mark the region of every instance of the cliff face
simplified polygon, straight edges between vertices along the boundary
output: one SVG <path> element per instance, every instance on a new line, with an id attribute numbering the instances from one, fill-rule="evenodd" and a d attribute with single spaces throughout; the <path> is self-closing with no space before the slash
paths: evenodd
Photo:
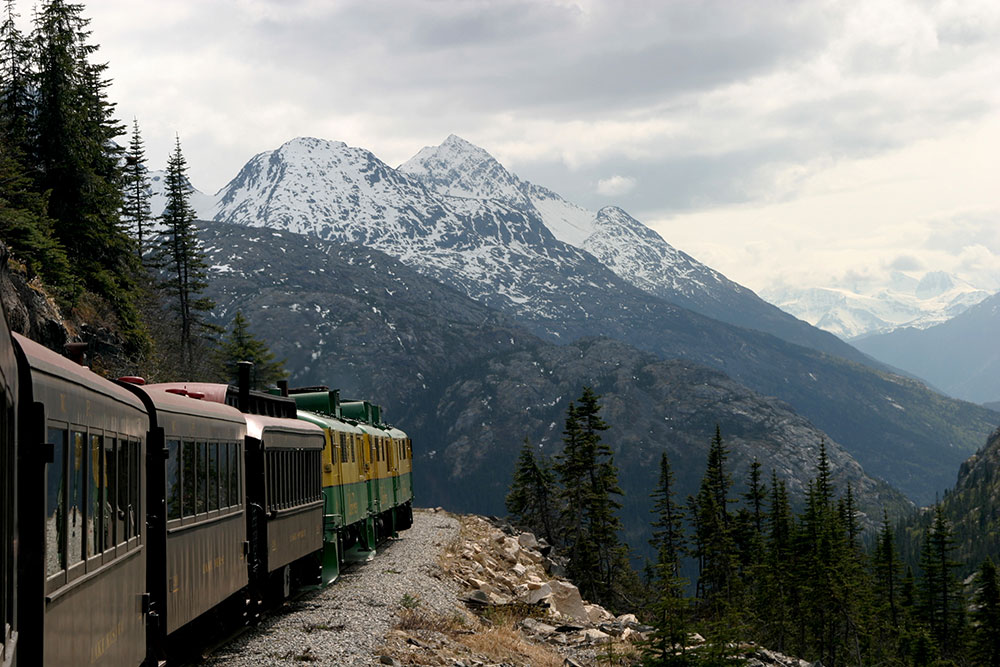
<path id="1" fill-rule="evenodd" d="M 11 258 L 7 247 L 0 241 L 0 299 L 11 330 L 32 339 L 52 349 L 61 351 L 71 337 L 58 308 L 37 278 L 29 280 L 17 262 Z"/>

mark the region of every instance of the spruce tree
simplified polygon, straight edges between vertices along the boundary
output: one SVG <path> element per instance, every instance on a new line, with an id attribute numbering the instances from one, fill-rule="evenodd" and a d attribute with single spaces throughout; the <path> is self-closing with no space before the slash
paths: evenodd
<path id="1" fill-rule="evenodd" d="M 141 263 L 149 247 L 151 232 L 150 185 L 144 147 L 137 120 L 133 118 L 133 130 L 125 157 L 123 180 L 124 203 L 122 213 L 123 220 L 135 240 L 135 248 Z"/>
<path id="2" fill-rule="evenodd" d="M 659 482 L 651 496 L 654 500 L 652 511 L 656 517 L 652 524 L 653 532 L 649 542 L 658 556 L 651 584 L 654 596 L 650 611 L 653 631 L 649 640 L 642 648 L 643 665 L 650 667 L 670 666 L 691 664 L 690 657 L 684 649 L 689 631 L 688 604 L 684 594 L 685 581 L 680 576 L 681 561 L 685 552 L 685 538 L 683 530 L 683 510 L 674 502 L 674 479 L 667 455 L 664 451 L 661 455 Z"/>
<path id="3" fill-rule="evenodd" d="M 934 509 L 934 516 L 930 529 L 926 534 L 921 556 L 921 568 L 923 572 L 921 584 L 923 618 L 929 627 L 931 635 L 945 656 L 951 656 L 958 648 L 958 643 L 964 624 L 963 592 L 956 572 L 960 564 L 953 559 L 955 547 L 951 525 L 945 516 L 942 506 L 938 504 Z"/>
<path id="4" fill-rule="evenodd" d="M 971 652 L 976 664 L 985 667 L 1000 667 L 1000 583 L 994 563 L 988 556 L 980 566 L 976 592 L 974 599 L 975 605 L 972 612 L 972 633 Z"/>
<path id="5" fill-rule="evenodd" d="M 554 474 L 546 457 L 540 453 L 537 458 L 530 440 L 526 437 L 519 455 L 508 494 L 505 499 L 506 508 L 516 523 L 525 527 L 552 544 L 556 543 L 555 501 L 556 491 Z"/>
<path id="6" fill-rule="evenodd" d="M 54 231 L 86 288 L 111 304 L 129 341 L 136 346 L 143 344 L 134 301 L 138 271 L 131 241 L 120 222 L 121 198 L 121 150 L 115 141 L 124 129 L 113 117 L 114 105 L 107 100 L 107 65 L 90 62 L 98 47 L 89 43 L 88 20 L 82 16 L 83 5 L 58 0 L 47 0 L 36 13 L 32 38 L 38 67 L 32 82 L 37 95 L 32 134 L 35 138 L 32 158 L 37 175 L 37 188 L 48 193 L 48 213 L 55 222 Z"/>
<path id="7" fill-rule="evenodd" d="M 637 579 L 628 561 L 628 548 L 618 540 L 621 523 L 616 513 L 623 506 L 617 498 L 621 496 L 611 448 L 601 440 L 600 433 L 608 428 L 600 416 L 599 397 L 586 386 L 576 405 L 570 404 L 564 434 L 564 449 L 555 468 L 560 480 L 564 522 L 564 541 L 570 553 L 569 573 L 585 598 L 613 608 L 622 607 L 631 591 L 637 586 Z"/>
<path id="8" fill-rule="evenodd" d="M 203 343 L 206 334 L 215 330 L 205 319 L 206 314 L 215 304 L 209 299 L 200 295 L 207 286 L 207 265 L 197 237 L 195 225 L 195 213 L 189 202 L 190 188 L 186 173 L 186 164 L 178 137 L 173 151 L 168 160 L 165 182 L 166 203 L 161 219 L 164 228 L 159 247 L 160 260 L 168 276 L 165 287 L 178 320 L 177 339 L 180 353 L 181 375 L 190 380 L 196 371 L 196 349 Z"/>
<path id="9" fill-rule="evenodd" d="M 267 344 L 250 333 L 248 322 L 241 311 L 237 311 L 230 330 L 221 343 L 219 350 L 220 361 L 224 370 L 224 379 L 234 383 L 238 378 L 238 363 L 245 360 L 254 364 L 251 376 L 251 387 L 257 389 L 263 389 L 273 385 L 278 381 L 286 377 L 287 373 L 284 369 L 284 361 L 276 359 L 274 353 L 269 350 Z"/>
<path id="10" fill-rule="evenodd" d="M 25 167 L 29 166 L 33 155 L 32 124 L 35 103 L 32 92 L 31 45 L 17 27 L 13 0 L 7 0 L 3 22 L 0 26 L 0 142 L 6 155 Z"/>

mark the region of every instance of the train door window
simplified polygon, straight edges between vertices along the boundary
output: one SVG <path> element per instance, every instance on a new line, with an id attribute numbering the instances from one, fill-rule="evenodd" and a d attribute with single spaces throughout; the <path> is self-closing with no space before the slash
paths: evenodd
<path id="1" fill-rule="evenodd" d="M 179 440 L 167 440 L 167 446 L 168 454 L 166 466 L 166 496 L 168 520 L 179 519 L 182 515 L 181 504 L 182 500 L 181 485 L 181 449 Z"/>
<path id="2" fill-rule="evenodd" d="M 196 447 L 194 442 L 190 441 L 184 441 L 182 446 L 183 450 L 182 461 L 182 474 L 183 495 L 182 504 L 182 516 L 193 516 L 195 512 L 196 478 L 195 464 L 196 462 Z"/>
<path id="3" fill-rule="evenodd" d="M 141 465 L 140 454 L 143 446 L 139 440 L 130 438 L 128 442 L 129 446 L 129 498 L 127 514 L 127 521 L 132 525 L 128 532 L 131 537 L 140 537 L 143 518 L 142 501 L 140 493 L 141 485 Z"/>
<path id="4" fill-rule="evenodd" d="M 105 437 L 103 452 L 103 495 L 101 499 L 103 536 L 102 543 L 105 551 L 113 549 L 117 545 L 119 536 L 123 532 L 120 527 L 121 514 L 119 514 L 117 489 L 118 479 L 116 452 L 116 437 Z"/>
<path id="5" fill-rule="evenodd" d="M 208 474 L 207 478 L 208 492 L 208 505 L 207 509 L 210 511 L 219 509 L 218 452 L 218 443 L 208 443 Z"/>
<path id="6" fill-rule="evenodd" d="M 47 465 L 46 484 L 46 570 L 48 577 L 66 568 L 66 517 L 65 506 L 66 500 L 65 471 L 66 453 L 68 432 L 64 429 L 48 428 L 47 441 L 53 448 L 53 461 Z"/>

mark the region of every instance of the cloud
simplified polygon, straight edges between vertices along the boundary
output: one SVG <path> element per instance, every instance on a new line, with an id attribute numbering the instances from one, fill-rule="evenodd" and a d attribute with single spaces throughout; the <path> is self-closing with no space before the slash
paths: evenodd
<path id="1" fill-rule="evenodd" d="M 599 180 L 597 184 L 596 190 L 599 194 L 610 197 L 626 194 L 635 188 L 636 182 L 634 178 L 618 175 L 614 175 L 608 178 Z"/>
<path id="2" fill-rule="evenodd" d="M 910 254 L 901 254 L 892 259 L 887 265 L 889 269 L 900 271 L 918 271 L 925 268 L 923 262 L 918 258 Z"/>

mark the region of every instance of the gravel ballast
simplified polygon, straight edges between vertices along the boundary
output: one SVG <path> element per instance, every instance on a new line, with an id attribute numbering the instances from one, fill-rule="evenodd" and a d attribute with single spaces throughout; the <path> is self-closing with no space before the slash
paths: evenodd
<path id="1" fill-rule="evenodd" d="M 459 591 L 457 583 L 442 574 L 438 562 L 439 555 L 459 537 L 460 522 L 450 515 L 429 510 L 415 510 L 413 526 L 382 546 L 375 557 L 367 563 L 349 566 L 334 584 L 320 591 L 307 593 L 272 612 L 267 619 L 232 642 L 215 650 L 205 663 L 214 667 L 244 667 L 264 665 L 332 665 L 343 666 L 380 664 L 378 651 L 395 622 L 403 600 L 419 600 L 420 606 L 444 615 L 455 611 Z"/>

